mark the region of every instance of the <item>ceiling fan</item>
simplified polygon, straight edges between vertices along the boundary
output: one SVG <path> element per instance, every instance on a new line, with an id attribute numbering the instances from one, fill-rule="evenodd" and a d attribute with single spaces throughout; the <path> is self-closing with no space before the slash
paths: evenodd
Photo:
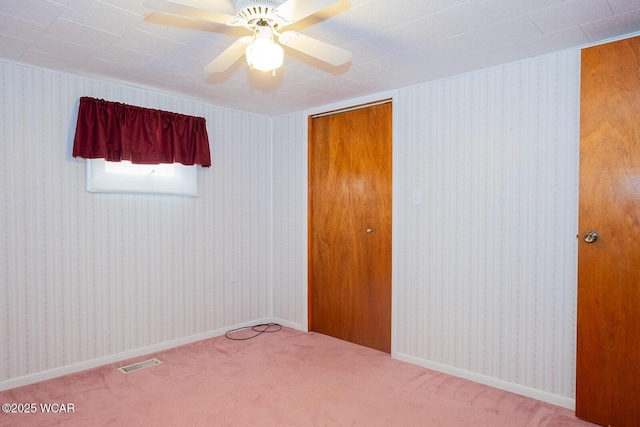
<path id="1" fill-rule="evenodd" d="M 350 52 L 338 47 L 294 31 L 279 31 L 283 28 L 332 5 L 340 0 L 233 0 L 235 15 L 203 8 L 173 0 L 144 0 L 145 7 L 163 12 L 211 22 L 244 27 L 251 31 L 253 35 L 241 37 L 205 67 L 206 72 L 218 73 L 226 70 L 245 54 L 250 67 L 265 71 L 274 71 L 282 65 L 284 52 L 281 46 L 273 41 L 276 35 L 279 43 L 335 66 L 343 65 L 352 57 Z"/>

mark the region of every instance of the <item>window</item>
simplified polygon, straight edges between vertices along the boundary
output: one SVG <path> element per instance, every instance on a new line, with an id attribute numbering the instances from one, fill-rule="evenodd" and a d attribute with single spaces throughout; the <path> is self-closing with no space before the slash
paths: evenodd
<path id="1" fill-rule="evenodd" d="M 165 194 L 197 196 L 197 166 L 186 166 L 178 163 L 154 165 L 138 164 L 133 164 L 127 161 L 115 162 L 109 162 L 103 159 L 87 159 L 87 191 L 92 192 Z"/>

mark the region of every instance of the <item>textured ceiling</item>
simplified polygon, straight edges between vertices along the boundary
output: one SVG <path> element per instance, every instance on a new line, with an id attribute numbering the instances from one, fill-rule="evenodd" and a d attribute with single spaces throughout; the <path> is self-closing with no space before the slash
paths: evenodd
<path id="1" fill-rule="evenodd" d="M 345 65 L 334 67 L 285 47 L 285 63 L 274 75 L 250 69 L 242 59 L 224 73 L 208 74 L 203 68 L 237 39 L 248 34 L 246 29 L 205 22 L 159 13 L 144 7 L 141 0 L 0 0 L 0 58 L 47 68 L 179 95 L 238 110 L 270 116 L 276 116 L 526 58 L 615 38 L 640 31 L 640 0 L 339 0 L 333 5 L 288 27 L 304 34 L 341 47 L 353 53 L 351 61 Z M 185 3 L 234 14 L 232 0 L 180 0 Z"/>

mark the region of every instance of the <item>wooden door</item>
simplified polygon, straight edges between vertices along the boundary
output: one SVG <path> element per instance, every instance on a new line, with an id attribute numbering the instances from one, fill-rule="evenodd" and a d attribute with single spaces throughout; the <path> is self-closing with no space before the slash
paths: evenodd
<path id="1" fill-rule="evenodd" d="M 311 330 L 390 353 L 391 343 L 391 255 L 392 163 L 392 103 L 387 103 L 309 119 L 309 322 Z"/>
<path id="2" fill-rule="evenodd" d="M 640 37 L 585 49 L 582 54 L 581 101 L 581 152 L 580 157 L 578 305 L 576 415 L 599 424 L 620 427 L 640 426 Z M 590 231 L 596 231 L 599 237 L 595 242 L 585 243 L 584 234 Z"/>

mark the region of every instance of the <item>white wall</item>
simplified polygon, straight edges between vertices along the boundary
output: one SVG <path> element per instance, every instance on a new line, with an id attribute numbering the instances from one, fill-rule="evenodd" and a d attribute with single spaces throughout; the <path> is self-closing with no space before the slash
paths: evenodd
<path id="1" fill-rule="evenodd" d="M 218 333 L 229 327 L 270 316 L 272 264 L 271 119 L 117 85 L 0 61 L 0 146 L 0 262 L 0 390 L 46 377 Z M 97 194 L 85 192 L 85 161 L 70 156 L 79 96 L 88 96 L 205 117 L 211 145 L 213 167 L 198 169 L 199 197 Z M 237 284 L 228 282 L 231 269 L 236 270 Z"/>
<path id="2" fill-rule="evenodd" d="M 295 328 L 307 329 L 307 228 L 308 224 L 307 217 L 307 153 L 308 149 L 305 123 L 306 117 L 301 113 L 274 118 L 273 123 L 274 134 L 273 141 L 274 228 L 274 242 L 273 315 L 282 323 Z"/>
<path id="3" fill-rule="evenodd" d="M 569 407 L 574 405 L 575 360 L 578 157 L 579 149 L 579 51 L 571 51 L 401 89 L 394 98 L 393 315 L 393 354 L 398 358 Z M 276 228 L 287 229 L 274 269 L 279 272 L 274 288 L 274 300 L 288 302 L 274 314 L 304 325 L 306 312 L 298 308 L 306 305 L 306 210 L 299 206 L 306 203 L 307 159 L 306 136 L 301 125 L 307 118 L 294 115 L 276 118 L 274 130 L 274 198 L 286 203 L 274 217 Z M 423 203 L 414 206 L 413 195 L 419 190 Z"/>
<path id="4" fill-rule="evenodd" d="M 307 120 L 303 112 L 270 119 L 121 86 L 0 62 L 0 139 L 5 154 L 0 161 L 0 250 L 3 264 L 0 273 L 0 389 L 17 385 L 30 375 L 121 355 L 218 333 L 230 326 L 270 317 L 300 329 L 307 325 Z M 402 89 L 394 97 L 394 132 L 393 353 L 396 357 L 570 407 L 574 399 L 579 98 L 579 51 L 571 51 Z M 84 191 L 84 161 L 70 158 L 75 103 L 84 95 L 206 117 L 212 146 L 213 167 L 199 170 L 200 198 L 89 194 Z M 412 205 L 414 191 L 420 190 L 423 204 Z M 237 270 L 238 284 L 228 283 L 230 269 Z"/>

